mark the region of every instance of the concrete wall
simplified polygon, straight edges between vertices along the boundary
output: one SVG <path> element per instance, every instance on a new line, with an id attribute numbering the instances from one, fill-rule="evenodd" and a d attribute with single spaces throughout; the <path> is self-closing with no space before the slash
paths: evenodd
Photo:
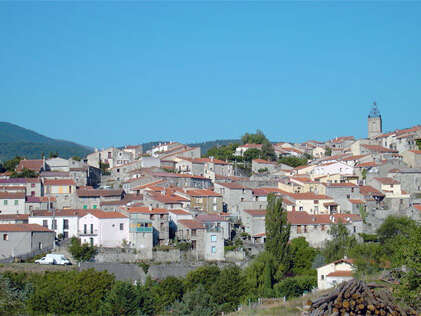
<path id="1" fill-rule="evenodd" d="M 18 257 L 23 258 L 33 256 L 40 253 L 49 251 L 53 248 L 54 242 L 54 232 L 12 232 L 2 231 L 0 234 L 0 261 L 9 259 L 14 257 Z M 4 240 L 4 235 L 7 234 L 7 239 L 9 240 Z"/>

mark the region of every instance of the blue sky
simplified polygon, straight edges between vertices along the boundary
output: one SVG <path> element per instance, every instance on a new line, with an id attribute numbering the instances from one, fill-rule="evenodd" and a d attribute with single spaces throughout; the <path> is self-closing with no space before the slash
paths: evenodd
<path id="1" fill-rule="evenodd" d="M 8 121 L 52 137 L 70 140 L 92 146 L 119 145 L 166 139 L 190 142 L 239 137 L 244 133 L 262 129 L 271 140 L 304 141 L 310 139 L 325 140 L 332 137 L 345 135 L 366 136 L 366 119 L 372 102 L 376 100 L 382 113 L 385 131 L 421 123 L 421 2 L 173 2 L 59 2 L 0 2 L 0 87 L 1 121 Z"/>

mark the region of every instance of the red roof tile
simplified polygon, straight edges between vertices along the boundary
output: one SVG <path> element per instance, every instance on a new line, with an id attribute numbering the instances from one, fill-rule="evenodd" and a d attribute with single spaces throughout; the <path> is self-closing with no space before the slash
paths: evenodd
<path id="1" fill-rule="evenodd" d="M 41 226 L 37 224 L 0 224 L 0 231 L 5 232 L 52 232 L 52 231 L 45 227 Z"/>
<path id="2" fill-rule="evenodd" d="M 44 185 L 61 185 L 59 186 L 66 185 L 72 186 L 76 185 L 73 179 L 45 179 L 44 181 Z"/>
<path id="3" fill-rule="evenodd" d="M 186 227 L 190 229 L 203 229 L 205 228 L 203 224 L 196 220 L 178 220 L 178 224 L 179 224 Z"/>
<path id="4" fill-rule="evenodd" d="M 337 270 L 339 271 L 335 271 L 328 274 L 327 277 L 352 277 L 353 273 L 352 271 L 345 271 Z"/>
<path id="5" fill-rule="evenodd" d="M 21 160 L 16 168 L 16 171 L 21 171 L 24 169 L 28 169 L 34 171 L 39 172 L 43 166 L 44 162 L 43 160 Z"/>
<path id="6" fill-rule="evenodd" d="M 0 199 L 25 199 L 25 193 L 23 192 L 0 192 Z"/>
<path id="7" fill-rule="evenodd" d="M 392 179 L 394 178 L 382 177 L 376 177 L 375 180 L 376 180 L 382 184 L 387 185 L 401 184 L 400 183 L 400 182 L 396 180 Z"/>

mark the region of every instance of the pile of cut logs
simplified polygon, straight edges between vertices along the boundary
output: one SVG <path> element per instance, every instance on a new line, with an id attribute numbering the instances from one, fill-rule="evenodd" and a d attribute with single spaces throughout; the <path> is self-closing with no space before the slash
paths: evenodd
<path id="1" fill-rule="evenodd" d="M 396 304 L 390 292 L 384 287 L 374 284 L 367 284 L 359 280 L 354 280 L 340 284 L 331 292 L 313 301 L 308 301 L 304 309 L 304 315 L 316 316 L 335 315 L 333 316 L 346 315 L 350 316 L 357 315 L 379 315 L 383 316 L 412 315 L 418 315 L 414 310 L 404 310 Z"/>

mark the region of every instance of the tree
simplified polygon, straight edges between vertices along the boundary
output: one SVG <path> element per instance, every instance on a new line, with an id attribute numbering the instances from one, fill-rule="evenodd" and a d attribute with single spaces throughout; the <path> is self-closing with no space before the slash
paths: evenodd
<path id="1" fill-rule="evenodd" d="M 228 144 L 230 145 L 222 146 L 216 146 L 209 149 L 206 154 L 206 157 L 213 157 L 216 159 L 224 160 L 224 161 L 228 160 L 230 161 L 234 160 L 234 154 L 238 145 L 239 144 Z"/>
<path id="2" fill-rule="evenodd" d="M 301 296 L 305 291 L 309 292 L 317 286 L 317 276 L 298 276 L 294 277 L 286 278 L 275 285 L 274 289 L 277 297 L 284 297 L 288 298 Z"/>
<path id="3" fill-rule="evenodd" d="M 47 272 L 43 274 L 31 274 L 30 281 L 33 285 L 33 290 L 26 303 L 31 315 L 45 315 L 49 314 L 60 315 L 67 315 L 71 314 L 78 315 L 90 315 L 97 314 L 105 297 L 112 287 L 114 283 L 114 276 L 106 272 L 98 272 L 93 269 L 79 271 L 63 271 Z"/>
<path id="4" fill-rule="evenodd" d="M 332 149 L 330 147 L 326 147 L 325 154 L 325 156 L 331 156 L 332 154 Z"/>
<path id="5" fill-rule="evenodd" d="M 262 146 L 261 155 L 262 153 L 262 158 L 271 161 L 275 161 L 276 159 L 275 151 L 274 150 L 273 145 L 269 142 L 264 142 Z"/>
<path id="6" fill-rule="evenodd" d="M 38 177 L 38 173 L 32 170 L 25 168 L 23 168 L 21 172 L 19 172 L 13 171 L 10 177 L 13 178 L 34 178 Z"/>
<path id="7" fill-rule="evenodd" d="M 170 276 L 160 282 L 152 287 L 152 292 L 157 311 L 163 311 L 174 303 L 182 298 L 184 293 L 184 289 L 182 281 L 176 277 Z"/>
<path id="8" fill-rule="evenodd" d="M 295 275 L 306 275 L 304 274 L 310 275 L 315 273 L 315 269 L 312 269 L 312 264 L 318 252 L 316 249 L 311 247 L 304 237 L 300 237 L 290 240 L 290 255 L 292 262 L 292 267 L 291 272 Z"/>
<path id="9" fill-rule="evenodd" d="M 23 161 L 23 157 L 16 156 L 16 157 L 5 162 L 4 161 L 3 167 L 5 170 L 13 172 L 19 164 L 22 159 Z"/>
<path id="10" fill-rule="evenodd" d="M 289 259 L 289 248 L 288 244 L 290 235 L 290 225 L 287 219 L 287 211 L 282 208 L 282 199 L 270 193 L 267 198 L 268 202 L 266 216 L 265 220 L 266 234 L 265 250 L 272 254 L 279 264 L 283 265 L 284 272 L 288 272 L 290 264 Z"/>
<path id="11" fill-rule="evenodd" d="M 215 283 L 219 276 L 221 271 L 218 266 L 209 264 L 200 267 L 194 270 L 189 272 L 186 276 L 184 280 L 184 285 L 186 290 L 192 290 L 200 284 L 203 285 L 206 290 L 209 290 L 214 283 Z"/>
<path id="12" fill-rule="evenodd" d="M 329 235 L 331 236 L 331 240 L 326 241 L 324 248 L 322 251 L 323 256 L 326 258 L 327 262 L 336 261 L 334 260 L 342 259 L 345 255 L 349 256 L 350 249 L 357 243 L 355 237 L 350 235 L 348 230 L 343 223 L 339 222 L 338 224 L 332 224 L 329 231 Z"/>
<path id="13" fill-rule="evenodd" d="M 115 316 L 124 315 L 136 315 L 139 302 L 138 301 L 136 287 L 127 282 L 116 281 L 111 289 L 107 294 L 105 298 L 104 302 L 101 307 L 101 315 L 111 315 Z"/>
<path id="14" fill-rule="evenodd" d="M 100 161 L 99 165 L 101 170 L 101 174 L 104 175 L 109 175 L 111 174 L 109 170 L 107 169 L 109 169 L 109 165 L 108 163 L 104 163 Z"/>
<path id="15" fill-rule="evenodd" d="M 18 315 L 23 314 L 24 305 L 25 293 L 16 289 L 11 283 L 9 279 L 0 275 L 0 316 L 13 315 Z"/>
<path id="16" fill-rule="evenodd" d="M 377 230 L 378 240 L 383 244 L 397 236 L 402 236 L 409 237 L 410 232 L 414 230 L 416 226 L 416 222 L 408 217 L 400 216 L 388 216 L 382 224 Z"/>
<path id="17" fill-rule="evenodd" d="M 262 152 L 258 149 L 254 148 L 247 149 L 244 153 L 243 157 L 245 161 L 250 162 L 254 159 L 260 158 L 262 156 Z"/>
<path id="18" fill-rule="evenodd" d="M 195 316 L 215 316 L 219 314 L 219 309 L 218 305 L 214 302 L 212 294 L 209 294 L 203 285 L 199 284 L 196 288 L 186 293 L 183 297 L 182 302 L 176 302 L 173 306 L 171 315 L 180 316 L 188 315 Z"/>
<path id="19" fill-rule="evenodd" d="M 59 154 L 56 150 L 56 152 L 50 152 L 49 154 L 49 158 L 55 158 L 59 157 Z"/>
<path id="20" fill-rule="evenodd" d="M 71 156 L 71 159 L 77 161 L 81 161 L 81 157 L 77 156 L 73 156 L 72 158 Z"/>
<path id="21" fill-rule="evenodd" d="M 419 150 L 421 150 L 421 139 L 417 139 L 416 142 L 416 144 Z"/>
<path id="22" fill-rule="evenodd" d="M 300 166 L 307 165 L 308 160 L 304 157 L 287 156 L 288 157 L 283 157 L 278 160 L 279 163 L 285 164 L 291 167 L 295 167 L 293 168 Z"/>
<path id="23" fill-rule="evenodd" d="M 387 263 L 387 257 L 385 257 L 382 245 L 378 243 L 373 243 L 363 243 L 354 245 L 350 252 L 350 257 L 354 259 L 354 264 L 357 268 L 357 273 L 361 276 L 369 275 L 377 272 L 386 267 Z"/>
<path id="24" fill-rule="evenodd" d="M 235 310 L 245 295 L 247 290 L 245 277 L 242 275 L 242 271 L 238 266 L 234 265 L 230 265 L 221 270 L 220 274 L 215 283 L 211 286 L 210 292 L 213 296 L 214 300 L 223 312 L 230 312 Z"/>
<path id="25" fill-rule="evenodd" d="M 82 244 L 80 239 L 72 236 L 71 240 L 71 244 L 69 248 L 69 250 L 73 257 L 79 262 L 88 261 L 94 258 L 97 253 L 97 248 L 86 243 Z"/>
<path id="26" fill-rule="evenodd" d="M 261 130 L 256 130 L 256 133 L 254 134 L 245 133 L 242 137 L 241 139 L 241 143 L 244 144 L 264 144 L 265 142 L 269 142 L 265 135 L 264 134 Z"/>
<path id="27" fill-rule="evenodd" d="M 244 274 L 246 279 L 247 287 L 249 290 L 248 297 L 254 299 L 260 297 L 265 297 L 265 294 L 268 294 L 268 275 L 270 271 L 271 278 L 274 282 L 278 280 L 277 278 L 280 274 L 277 273 L 277 261 L 272 254 L 267 251 L 264 251 L 260 253 L 244 271 Z"/>
<path id="28" fill-rule="evenodd" d="M 401 261 L 407 266 L 407 272 L 402 279 L 401 279 L 397 289 L 397 294 L 408 304 L 415 309 L 420 310 L 421 308 L 421 226 L 417 225 L 410 233 L 403 246 L 398 249 L 403 260 Z"/>

